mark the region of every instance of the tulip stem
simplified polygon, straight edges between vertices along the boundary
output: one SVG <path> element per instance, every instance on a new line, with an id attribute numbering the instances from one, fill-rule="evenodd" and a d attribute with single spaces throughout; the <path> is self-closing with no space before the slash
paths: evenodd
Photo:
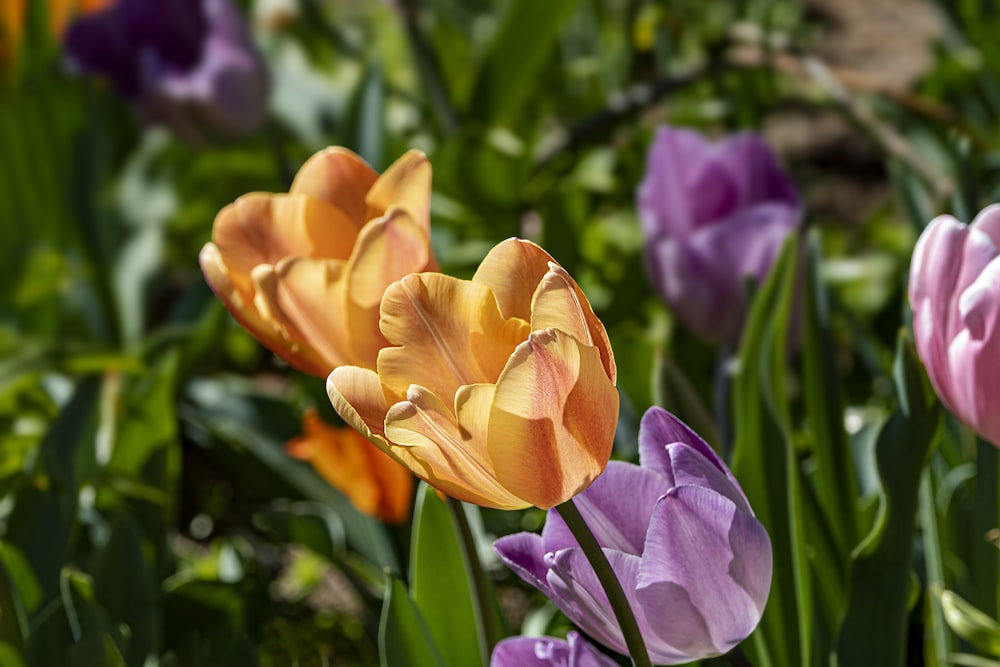
<path id="1" fill-rule="evenodd" d="M 492 589 L 478 554 L 476 542 L 462 502 L 447 496 L 447 505 L 458 528 L 465 565 L 471 580 L 474 598 L 475 618 L 481 653 L 485 662 L 489 662 L 493 648 L 499 640 L 495 632 L 495 626 L 492 620 Z"/>
<path id="2" fill-rule="evenodd" d="M 625 640 L 634 667 L 652 667 L 641 633 L 630 605 L 619 581 L 607 558 L 579 510 L 572 499 L 559 505 L 555 508 L 567 525 L 593 568 L 608 598 Z"/>

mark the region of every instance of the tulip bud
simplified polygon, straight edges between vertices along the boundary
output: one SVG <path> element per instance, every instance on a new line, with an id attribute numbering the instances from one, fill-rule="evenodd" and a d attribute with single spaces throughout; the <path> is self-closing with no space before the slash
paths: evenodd
<path id="1" fill-rule="evenodd" d="M 286 451 L 292 456 L 309 462 L 323 478 L 346 496 L 359 511 L 389 523 L 400 524 L 409 517 L 413 490 L 413 476 L 387 455 L 371 445 L 353 429 L 347 427 L 335 428 L 324 422 L 315 410 L 308 410 L 303 417 L 303 434 L 286 444 Z"/>
<path id="2" fill-rule="evenodd" d="M 653 664 L 677 664 L 724 654 L 749 635 L 759 622 L 767 600 L 772 572 L 772 553 L 769 538 L 729 469 L 700 437 L 666 411 L 653 406 L 641 420 L 639 443 L 641 467 L 613 460 L 602 475 L 574 501 L 607 556 L 634 613 Z M 591 565 L 557 511 L 549 511 L 542 534 L 522 533 L 501 538 L 493 545 L 502 560 L 523 579 L 545 593 L 557 607 L 592 638 L 619 652 L 628 650 L 609 601 Z"/>
<path id="3" fill-rule="evenodd" d="M 437 273 L 411 274 L 390 286 L 382 297 L 379 329 L 390 345 L 379 352 L 375 370 L 344 366 L 331 372 L 326 388 L 340 417 L 439 491 L 458 499 L 493 508 L 553 507 L 585 489 L 603 470 L 609 460 L 618 414 L 615 365 L 607 335 L 582 291 L 564 269 L 535 244 L 511 238 L 491 250 L 470 282 Z"/>
<path id="4" fill-rule="evenodd" d="M 909 280 L 909 290 L 916 348 L 939 398 L 958 419 L 995 445 L 1000 445 L 1000 411 L 996 408 L 1000 389 L 1000 288 L 1000 205 L 993 205 L 983 210 L 970 225 L 964 225 L 951 216 L 941 216 L 931 221 L 918 240 L 912 258 Z"/>
<path id="5" fill-rule="evenodd" d="M 207 281 L 233 315 L 261 342 L 296 368 L 324 378 L 337 366 L 346 365 L 374 368 L 379 350 L 388 343 L 378 329 L 379 304 L 387 286 L 410 272 L 436 269 L 430 247 L 429 214 L 431 167 L 423 153 L 411 150 L 380 176 L 359 157 L 347 149 L 333 147 L 316 154 L 302 166 L 287 194 L 250 193 L 223 209 L 215 219 L 211 241 L 201 250 L 200 263 Z"/>
<path id="6" fill-rule="evenodd" d="M 800 223 L 803 208 L 792 182 L 782 171 L 770 149 L 758 135 L 743 132 L 712 145 L 696 132 L 661 126 L 648 154 L 646 174 L 637 194 L 637 204 L 644 237 L 647 266 L 654 287 L 680 321 L 705 340 L 733 344 L 740 336 L 746 311 L 746 280 L 764 281 L 786 235 Z"/>
<path id="7" fill-rule="evenodd" d="M 100 10 L 81 17 L 70 24 L 64 39 L 71 61 L 84 71 L 107 78 L 119 93 L 133 101 L 148 120 L 167 126 L 179 139 L 193 145 L 201 145 L 214 136 L 235 137 L 256 131 L 266 118 L 270 89 L 270 80 L 263 60 L 253 43 L 248 26 L 239 10 L 227 0 L 175 0 L 165 3 L 148 0 L 116 0 Z"/>
<path id="8" fill-rule="evenodd" d="M 498 643 L 493 652 L 489 667 L 617 667 L 617 663 L 601 653 L 586 641 L 577 632 L 569 631 L 566 640 L 549 637 L 527 637 L 523 636 L 507 638 Z"/>

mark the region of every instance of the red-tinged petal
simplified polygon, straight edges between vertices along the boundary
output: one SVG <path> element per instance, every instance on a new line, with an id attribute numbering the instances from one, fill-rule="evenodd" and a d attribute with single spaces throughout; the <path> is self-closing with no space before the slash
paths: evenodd
<path id="1" fill-rule="evenodd" d="M 417 224 L 429 234 L 430 228 L 430 205 L 432 170 L 431 165 L 425 154 L 417 150 L 410 150 L 386 169 L 372 186 L 365 200 L 367 205 L 366 220 L 381 217 L 393 206 L 406 210 Z"/>
<path id="2" fill-rule="evenodd" d="M 527 342 L 518 346 L 498 381 L 490 420 L 488 449 L 498 480 L 515 495 L 541 508 L 549 508 L 567 500 L 586 488 L 605 468 L 609 460 L 618 414 L 618 393 L 606 374 L 598 349 L 584 345 L 571 336 L 555 329 L 532 332 Z"/>
<path id="3" fill-rule="evenodd" d="M 531 319 L 531 307 L 533 295 L 539 283 L 549 270 L 549 263 L 555 261 L 548 253 L 532 242 L 514 238 L 510 238 L 496 245 L 485 257 L 478 268 L 472 280 L 489 288 L 494 292 L 501 312 L 505 318 L 516 317 L 527 321 Z"/>
<path id="4" fill-rule="evenodd" d="M 346 269 L 346 319 L 349 323 L 351 339 L 357 364 L 375 369 L 379 350 L 389 344 L 379 329 L 380 305 L 384 294 L 389 285 L 409 274 L 426 270 L 430 262 L 431 254 L 428 234 L 403 209 L 391 209 L 387 216 L 371 222 L 362 229 Z"/>
<path id="5" fill-rule="evenodd" d="M 407 392 L 407 399 L 392 406 L 387 414 L 385 432 L 394 452 L 401 458 L 406 455 L 419 463 L 419 467 L 413 469 L 416 474 L 447 495 L 483 506 L 505 509 L 523 508 L 529 504 L 515 496 L 498 483 L 480 445 L 464 438 L 455 416 L 439 398 L 423 387 L 412 385 Z"/>
<path id="6" fill-rule="evenodd" d="M 329 147 L 311 156 L 298 171 L 289 191 L 290 194 L 304 194 L 324 201 L 338 208 L 350 219 L 362 223 L 367 220 L 365 199 L 369 190 L 378 178 L 378 174 L 357 154 L 343 147 Z"/>
<path id="7" fill-rule="evenodd" d="M 499 312 L 492 292 L 485 286 L 436 273 L 410 274 L 389 287 L 382 298 L 380 328 L 387 340 L 395 346 L 379 351 L 377 367 L 380 378 L 390 395 L 398 400 L 404 395 L 410 384 L 418 384 L 450 400 L 462 385 L 494 382 L 503 368 L 511 351 L 527 334 L 527 323 L 517 319 L 505 320 Z"/>

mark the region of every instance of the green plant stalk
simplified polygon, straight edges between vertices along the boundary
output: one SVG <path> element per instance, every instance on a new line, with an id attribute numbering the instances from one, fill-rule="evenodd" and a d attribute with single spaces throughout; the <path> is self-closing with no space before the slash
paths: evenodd
<path id="1" fill-rule="evenodd" d="M 476 542 L 464 509 L 460 501 L 447 496 L 447 505 L 459 532 L 460 542 L 467 572 L 470 577 L 475 601 L 475 619 L 480 647 L 484 661 L 489 661 L 493 648 L 499 640 L 494 634 L 494 625 L 491 621 L 491 588 L 478 554 Z"/>
<path id="2" fill-rule="evenodd" d="M 634 615 L 619 581 L 602 549 L 572 499 L 555 507 L 567 525 L 593 568 L 606 593 L 625 640 L 634 667 L 652 667 L 643 639 Z"/>
<path id="3" fill-rule="evenodd" d="M 937 512 L 932 489 L 929 469 L 925 467 L 919 491 L 919 507 L 920 521 L 926 567 L 927 586 L 929 590 L 941 590 L 944 586 L 944 577 L 937 526 Z M 951 652 L 950 631 L 946 625 L 939 598 L 935 595 L 929 594 L 926 599 L 930 609 L 930 620 L 936 660 L 939 665 L 948 665 Z"/>

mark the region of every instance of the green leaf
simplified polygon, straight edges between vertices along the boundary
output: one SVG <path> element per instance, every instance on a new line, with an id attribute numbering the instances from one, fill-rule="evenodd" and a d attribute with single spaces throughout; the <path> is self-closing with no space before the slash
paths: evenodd
<path id="1" fill-rule="evenodd" d="M 377 58 L 369 63 L 353 99 L 346 123 L 350 129 L 348 146 L 355 149 L 376 171 L 382 171 L 385 166 L 383 159 L 383 139 L 385 135 L 384 110 L 385 93 L 382 71 Z"/>
<path id="2" fill-rule="evenodd" d="M 427 625 L 402 582 L 391 574 L 387 574 L 387 594 L 383 603 L 379 632 L 379 645 L 381 667 L 448 667 L 434 643 Z"/>
<path id="3" fill-rule="evenodd" d="M 732 468 L 759 519 L 770 535 L 774 560 L 773 578 L 769 600 L 760 624 L 749 646 L 757 653 L 754 665 L 788 667 L 810 664 L 812 656 L 812 615 L 813 603 L 808 576 L 800 474 L 792 440 L 785 387 L 788 354 L 787 339 L 798 274 L 799 239 L 793 234 L 786 242 L 766 281 L 756 295 L 749 314 L 740 349 L 740 368 L 734 380 L 733 399 L 735 439 Z"/>
<path id="4" fill-rule="evenodd" d="M 1000 656 L 1000 623 L 987 615 L 956 594 L 951 591 L 946 590 L 940 593 L 940 600 L 948 626 L 958 635 L 967 641 L 976 649 L 994 656 Z"/>
<path id="5" fill-rule="evenodd" d="M 923 376 L 923 371 L 911 341 L 902 333 L 898 341 L 895 369 L 896 387 L 900 404 L 883 427 L 877 439 L 875 453 L 881 486 L 879 510 L 873 528 L 855 551 L 852 559 L 847 611 L 836 644 L 836 652 L 840 665 L 875 664 L 890 667 L 904 664 L 906 652 L 907 607 L 919 490 L 923 468 L 940 430 L 941 415 L 935 396 Z"/>
<path id="6" fill-rule="evenodd" d="M 13 645 L 4 641 L 0 641 L 0 665 L 7 667 L 25 667 L 25 663 L 19 650 Z"/>
<path id="7" fill-rule="evenodd" d="M 555 45 L 561 27 L 577 6 L 577 0 L 511 0 L 480 66 L 469 105 L 472 115 L 489 123 L 507 120 L 519 110 L 527 97 L 535 92 L 534 87 L 550 53 Z"/>
<path id="8" fill-rule="evenodd" d="M 121 512 L 113 520 L 108 542 L 98 556 L 94 579 L 95 598 L 103 607 L 114 622 L 126 624 L 129 629 L 127 645 L 122 649 L 129 665 L 140 665 L 144 663 L 148 655 L 158 653 L 154 642 L 159 622 L 159 604 L 154 594 L 154 581 L 143 551 L 141 535 L 133 518 Z"/>
<path id="9" fill-rule="evenodd" d="M 16 579 L 11 576 L 4 562 L 0 561 L 0 643 L 15 648 L 22 647 L 24 638 L 27 632 L 27 619 L 24 607 L 15 584 Z M 5 664 L 1 660 L 0 664 Z"/>
<path id="10" fill-rule="evenodd" d="M 410 569 L 411 592 L 415 604 L 427 624 L 431 637 L 440 650 L 445 663 L 451 667 L 485 664 L 487 656 L 482 656 L 476 618 L 475 599 L 456 527 L 446 505 L 431 486 L 421 483 L 413 524 L 412 551 Z"/>

